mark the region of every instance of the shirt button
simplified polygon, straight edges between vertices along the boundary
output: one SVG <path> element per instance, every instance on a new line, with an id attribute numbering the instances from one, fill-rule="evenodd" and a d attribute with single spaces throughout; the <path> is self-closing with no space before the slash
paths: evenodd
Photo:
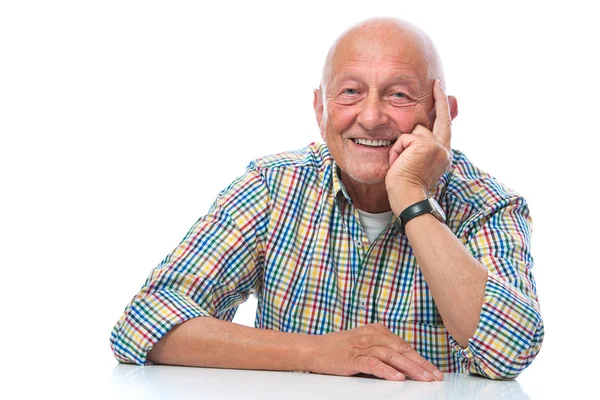
<path id="1" fill-rule="evenodd" d="M 358 240 L 354 242 L 356 243 L 355 244 L 357 248 L 362 248 L 362 241 Z"/>
<path id="2" fill-rule="evenodd" d="M 359 307 L 362 311 L 363 310 L 366 308 L 366 302 L 365 300 L 361 300 L 360 303 Z"/>

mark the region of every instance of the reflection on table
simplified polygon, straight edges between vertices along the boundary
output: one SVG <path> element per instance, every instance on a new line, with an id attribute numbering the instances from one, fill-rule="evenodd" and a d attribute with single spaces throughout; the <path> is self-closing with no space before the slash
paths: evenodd
<path id="1" fill-rule="evenodd" d="M 136 366 L 119 364 L 114 368 L 112 378 L 112 389 L 116 398 L 129 399 L 186 399 L 190 398 L 205 399 L 283 399 L 287 400 L 300 399 L 350 399 L 359 398 L 363 400 L 390 399 L 529 399 L 517 381 L 494 381 L 479 377 L 460 374 L 446 374 L 444 382 L 419 382 L 415 381 L 391 382 L 369 377 L 343 377 L 291 372 L 257 371 L 164 366 Z"/>

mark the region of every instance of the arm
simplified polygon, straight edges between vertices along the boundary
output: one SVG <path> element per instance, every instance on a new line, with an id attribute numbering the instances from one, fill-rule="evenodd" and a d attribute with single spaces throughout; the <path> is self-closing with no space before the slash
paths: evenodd
<path id="1" fill-rule="evenodd" d="M 245 176 L 237 180 L 221 193 L 208 214 L 197 221 L 176 249 L 164 259 L 160 265 L 152 271 L 143 287 L 126 308 L 124 313 L 112 331 L 111 346 L 118 361 L 127 363 L 148 364 L 147 354 L 159 340 L 174 327 L 196 317 L 211 316 L 218 319 L 229 321 L 233 318 L 238 305 L 245 301 L 250 294 L 260 290 L 265 238 L 269 215 L 269 195 L 259 172 L 252 165 Z"/>
<path id="2" fill-rule="evenodd" d="M 233 323 L 208 317 L 191 319 L 175 327 L 160 340 L 153 348 L 147 356 L 150 361 L 159 364 L 243 369 L 272 370 L 309 370 L 313 343 L 308 335 L 289 333 L 251 328 Z"/>
<path id="3" fill-rule="evenodd" d="M 406 232 L 424 277 L 429 287 L 439 312 L 450 335 L 450 342 L 456 355 L 469 372 L 495 379 L 514 378 L 531 363 L 540 350 L 544 332 L 533 277 L 531 273 L 532 262 L 529 252 L 529 243 L 531 219 L 525 202 L 522 198 L 516 196 L 502 200 L 489 209 L 483 210 L 471 219 L 468 239 L 465 246 L 446 226 L 430 215 L 419 216 L 406 225 Z"/>
<path id="4" fill-rule="evenodd" d="M 311 349 L 308 336 L 250 328 L 230 322 L 237 306 L 247 298 L 250 292 L 259 292 L 262 279 L 262 265 L 269 215 L 269 194 L 259 171 L 251 167 L 247 174 L 235 182 L 223 192 L 207 216 L 201 218 L 192 228 L 181 243 L 152 273 L 142 289 L 130 304 L 114 330 L 111 342 L 116 358 L 122 362 L 142 364 L 154 363 L 163 364 L 250 369 L 293 370 L 308 369 L 307 354 Z"/>
<path id="5" fill-rule="evenodd" d="M 158 342 L 148 354 L 148 359 L 152 362 L 159 364 L 261 370 L 308 371 L 322 374 L 347 376 L 363 373 L 374 375 L 387 380 L 403 380 L 408 376 L 415 380 L 424 381 L 443 380 L 443 374 L 432 364 L 423 358 L 407 343 L 381 324 L 366 325 L 350 330 L 330 333 L 325 335 L 308 335 L 251 328 L 208 317 L 191 319 L 175 327 Z"/>
<path id="6" fill-rule="evenodd" d="M 406 234 L 446 327 L 450 335 L 450 342 L 456 355 L 467 371 L 492 378 L 514 378 L 531 362 L 539 350 L 543 337 L 543 326 L 539 311 L 534 282 L 530 270 L 532 263 L 529 251 L 530 216 L 525 201 L 517 196 L 505 196 L 474 215 L 465 225 L 470 235 L 464 244 L 446 227 L 430 215 L 419 216 L 407 223 Z M 451 105 L 439 82 L 435 81 L 433 89 L 436 115 L 432 131 L 421 125 L 416 125 L 411 134 L 402 134 L 390 151 L 390 169 L 386 177 L 386 186 L 392 210 L 398 215 L 408 206 L 426 198 L 429 191 L 450 165 L 451 120 L 457 113 L 455 98 Z"/>
<path id="7" fill-rule="evenodd" d="M 352 375 L 363 372 L 392 380 L 403 380 L 407 376 L 423 381 L 442 380 L 444 375 L 401 339 L 382 325 L 377 324 L 320 336 L 311 336 L 245 327 L 230 322 L 238 305 L 246 299 L 249 293 L 261 291 L 262 267 L 269 215 L 268 211 L 269 199 L 263 180 L 256 171 L 250 171 L 245 177 L 235 182 L 222 195 L 206 217 L 201 218 L 188 233 L 182 242 L 151 274 L 143 288 L 134 298 L 112 332 L 111 343 L 115 356 L 121 362 L 144 365 L 149 363 L 230 368 L 279 370 L 301 370 L 334 375 Z"/>
<path id="8" fill-rule="evenodd" d="M 466 347 L 469 339 L 474 335 L 480 316 L 488 274 L 487 270 L 476 260 L 448 227 L 440 222 L 431 214 L 427 214 L 415 218 L 408 222 L 405 228 L 405 232 L 413 250 L 422 273 L 431 292 L 445 327 L 452 336 L 461 346 Z M 404 195 L 399 205 L 396 215 L 409 206 L 426 198 L 422 191 L 414 193 L 403 191 Z"/>

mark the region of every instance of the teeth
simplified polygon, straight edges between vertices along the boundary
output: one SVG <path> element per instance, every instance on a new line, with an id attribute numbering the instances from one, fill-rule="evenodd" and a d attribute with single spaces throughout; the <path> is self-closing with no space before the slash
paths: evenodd
<path id="1" fill-rule="evenodd" d="M 388 146 L 392 144 L 392 141 L 388 140 L 378 140 L 358 139 L 353 139 L 354 142 L 365 146 L 378 147 Z"/>

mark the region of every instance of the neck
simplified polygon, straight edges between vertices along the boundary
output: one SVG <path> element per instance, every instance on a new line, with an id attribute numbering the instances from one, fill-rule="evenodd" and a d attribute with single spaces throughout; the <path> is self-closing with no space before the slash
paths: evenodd
<path id="1" fill-rule="evenodd" d="M 343 171 L 340 171 L 340 177 L 349 195 L 356 207 L 360 210 L 372 213 L 383 213 L 391 210 L 387 192 L 384 181 L 378 183 L 370 184 L 359 182 L 353 179 Z"/>

